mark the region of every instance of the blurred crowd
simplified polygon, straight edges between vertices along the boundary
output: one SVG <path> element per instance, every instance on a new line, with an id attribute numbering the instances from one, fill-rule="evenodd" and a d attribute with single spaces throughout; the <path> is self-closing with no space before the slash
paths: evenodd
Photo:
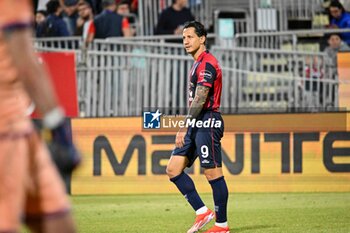
<path id="1" fill-rule="evenodd" d="M 41 1 L 39 0 L 37 4 L 35 15 L 35 31 L 36 37 L 57 37 L 78 36 L 82 36 L 87 43 L 91 41 L 95 38 L 101 39 L 111 37 L 128 37 L 136 35 L 135 25 L 137 17 L 137 10 L 138 0 L 47 0 Z"/>
<path id="2" fill-rule="evenodd" d="M 346 32 L 342 33 L 332 33 L 328 34 L 327 39 L 328 46 L 324 50 L 327 54 L 329 59 L 328 64 L 335 67 L 337 66 L 337 61 L 336 56 L 338 52 L 350 51 L 350 32 Z M 328 14 L 329 12 L 330 21 L 329 28 L 338 29 L 336 28 L 343 29 L 350 29 L 350 13 L 346 10 L 344 6 L 340 1 L 336 0 L 331 0 L 327 6 Z"/>
<path id="3" fill-rule="evenodd" d="M 56 37 L 77 36 L 81 35 L 88 42 L 96 38 L 119 37 L 121 36 L 126 37 L 135 36 L 137 31 L 138 11 L 138 0 L 40 0 L 36 2 L 35 23 L 36 37 Z M 188 0 L 173 0 L 171 6 L 167 7 L 160 13 L 157 25 L 154 25 L 154 35 L 169 34 L 182 34 L 182 24 L 195 19 L 188 7 Z"/>
<path id="4" fill-rule="evenodd" d="M 36 37 L 55 37 L 82 36 L 86 43 L 90 42 L 95 38 L 101 39 L 111 37 L 129 37 L 137 35 L 138 9 L 138 0 L 40 0 L 36 2 L 36 14 L 35 21 Z M 182 27 L 185 22 L 195 20 L 188 6 L 193 1 L 185 0 L 172 0 L 172 4 L 166 8 L 164 7 L 160 14 L 156 25 L 154 25 L 154 35 L 171 34 L 178 35 L 182 33 Z M 346 9 L 348 1 L 330 0 L 326 0 L 324 6 L 329 16 L 329 28 L 350 28 L 350 14 Z M 346 45 L 350 45 L 350 32 L 330 36 L 332 39 L 328 41 L 329 48 L 329 52 L 335 49 L 340 51 L 348 49 Z M 338 43 L 330 43 L 335 41 Z M 346 6 L 344 8 L 343 2 Z M 160 2 L 165 0 L 159 0 Z"/>

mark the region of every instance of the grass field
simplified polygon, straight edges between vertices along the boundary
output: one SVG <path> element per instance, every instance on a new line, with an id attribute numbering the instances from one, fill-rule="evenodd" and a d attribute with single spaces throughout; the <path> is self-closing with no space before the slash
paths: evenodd
<path id="1" fill-rule="evenodd" d="M 240 194 L 232 193 L 230 197 L 228 211 L 229 224 L 231 229 L 231 233 L 242 232 L 266 232 L 270 233 L 293 232 L 298 233 L 311 232 L 324 233 L 350 232 L 350 193 L 296 193 Z M 72 196 L 73 209 L 79 232 L 86 233 L 104 233 L 123 232 L 154 233 L 185 233 L 194 220 L 194 213 L 183 197 L 179 195 L 117 195 L 115 196 Z M 211 209 L 213 205 L 211 194 L 201 195 Z M 210 223 L 205 229 L 209 227 L 214 223 Z"/>

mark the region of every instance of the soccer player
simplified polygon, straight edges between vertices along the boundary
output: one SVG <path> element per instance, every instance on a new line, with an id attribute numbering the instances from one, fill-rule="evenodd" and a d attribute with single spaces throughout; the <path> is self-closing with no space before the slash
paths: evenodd
<path id="1" fill-rule="evenodd" d="M 223 120 L 219 111 L 222 86 L 222 72 L 217 60 L 205 47 L 207 32 L 202 24 L 196 21 L 186 22 L 183 31 L 183 44 L 186 51 L 193 57 L 195 61 L 190 72 L 189 99 L 190 109 L 185 121 L 205 121 L 209 119 L 214 119 L 221 122 L 220 127 L 202 128 L 198 126 L 185 128 L 180 129 L 176 136 L 175 148 L 167 165 L 167 173 L 171 180 L 185 197 L 196 213 L 196 218 L 194 224 L 188 231 L 188 233 L 196 232 L 216 216 L 216 224 L 206 232 L 209 233 L 229 233 L 229 228 L 227 222 L 227 213 L 228 191 L 222 170 L 221 145 L 220 141 L 223 135 L 224 127 Z M 204 173 L 212 188 L 215 207 L 215 213 L 206 207 L 196 190 L 195 186 L 192 180 L 184 171 L 185 167 L 190 167 L 199 155 L 201 168 L 204 168 Z"/>
<path id="2" fill-rule="evenodd" d="M 65 146 L 72 156 L 77 156 L 74 146 L 67 138 L 66 124 L 63 111 L 58 105 L 48 74 L 39 61 L 32 45 L 32 32 L 33 12 L 30 0 L 0 0 L 0 232 L 19 232 L 22 219 L 33 232 L 58 233 L 75 233 L 75 227 L 70 212 L 70 205 L 67 198 L 64 185 L 55 166 L 51 160 L 47 148 L 36 132 L 26 111 L 29 103 L 29 99 L 33 100 L 37 107 L 43 115 L 43 124 L 50 130 L 52 138 L 58 145 Z M 66 157 L 73 160 L 78 161 L 78 157 Z"/>

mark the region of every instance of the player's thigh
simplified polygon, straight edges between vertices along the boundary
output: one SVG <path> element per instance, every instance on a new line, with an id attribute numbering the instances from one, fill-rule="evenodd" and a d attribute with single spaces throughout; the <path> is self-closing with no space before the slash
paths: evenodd
<path id="1" fill-rule="evenodd" d="M 52 161 L 47 148 L 45 144 L 39 139 L 38 135 L 34 134 L 30 139 L 30 149 L 35 153 L 31 153 L 31 162 L 30 166 L 31 180 L 30 178 L 31 185 L 28 185 L 27 195 L 26 212 L 26 221 L 35 221 L 38 217 L 44 219 L 48 217 L 62 216 L 68 213 L 70 208 L 64 184 L 60 177 L 56 168 Z"/>
<path id="2" fill-rule="evenodd" d="M 175 147 L 173 151 L 172 152 L 171 157 L 185 157 L 177 159 L 180 161 L 186 161 L 186 164 L 179 174 L 181 173 L 183 169 L 187 167 L 191 167 L 197 157 L 196 151 L 196 147 L 195 138 L 196 132 L 193 128 L 189 128 L 185 136 L 184 140 L 184 144 L 182 148 Z M 173 168 L 173 163 L 170 163 L 169 169 Z M 180 167 L 177 165 L 176 163 L 176 167 Z"/>
<path id="3" fill-rule="evenodd" d="M 197 153 L 200 160 L 200 163 L 201 167 L 206 168 L 211 168 L 220 167 L 222 166 L 221 145 L 221 133 L 220 135 L 221 130 L 219 129 L 202 129 L 204 130 L 199 130 L 196 136 L 195 143 L 196 141 L 196 153 Z"/>
<path id="4" fill-rule="evenodd" d="M 22 211 L 24 207 L 25 197 L 25 181 L 28 176 L 28 149 L 27 137 L 18 135 L 13 137 L 2 137 L 0 140 L 0 232 L 5 231 L 12 231 L 19 230 Z"/>
<path id="5" fill-rule="evenodd" d="M 170 178 L 174 177 L 182 173 L 182 172 L 187 166 L 189 162 L 188 158 L 186 156 L 178 155 L 172 155 L 169 160 L 167 166 L 166 171 Z"/>

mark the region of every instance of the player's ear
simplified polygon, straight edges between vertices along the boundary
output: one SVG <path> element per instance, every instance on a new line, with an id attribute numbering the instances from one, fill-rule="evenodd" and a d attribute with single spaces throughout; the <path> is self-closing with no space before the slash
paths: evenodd
<path id="1" fill-rule="evenodd" d="M 201 36 L 200 38 L 200 42 L 201 44 L 205 44 L 205 40 L 206 40 L 205 36 Z"/>

